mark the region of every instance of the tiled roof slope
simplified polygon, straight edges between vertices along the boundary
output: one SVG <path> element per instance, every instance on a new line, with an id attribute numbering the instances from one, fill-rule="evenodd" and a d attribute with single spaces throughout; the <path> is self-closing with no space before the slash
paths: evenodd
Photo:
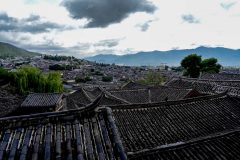
<path id="1" fill-rule="evenodd" d="M 80 89 L 71 94 L 68 95 L 66 99 L 66 103 L 67 102 L 65 109 L 64 107 L 64 110 L 78 109 L 84 107 L 85 107 L 90 104 L 98 98 L 102 92 L 103 91 L 99 88 L 90 89 L 80 88 Z"/>
<path id="2" fill-rule="evenodd" d="M 89 110 L 77 110 L 60 112 L 39 114 L 27 116 L 13 117 L 2 119 L 0 119 L 0 159 L 16 159 L 14 160 L 23 159 L 59 159 L 57 160 L 66 159 L 70 160 L 73 159 L 83 160 L 81 159 L 126 159 L 126 155 L 123 148 L 115 125 L 110 110 L 103 109 L 97 112 L 87 109 Z"/>
<path id="3" fill-rule="evenodd" d="M 129 103 L 112 95 L 100 88 L 88 89 L 81 88 L 81 89 L 71 94 L 67 97 L 67 106 L 65 110 L 77 109 L 80 108 L 85 107 L 93 102 L 98 98 L 101 97 L 99 100 L 99 105 L 116 105 L 123 104 L 127 104 Z"/>
<path id="4" fill-rule="evenodd" d="M 206 137 L 183 143 L 179 143 L 163 146 L 150 151 L 145 151 L 129 155 L 129 159 L 134 160 L 160 160 L 164 159 L 173 160 L 224 160 L 239 160 L 240 158 L 240 153 L 239 149 L 240 145 L 239 141 L 240 137 L 240 132 L 238 129 L 237 131 L 233 131 L 219 135 L 214 136 Z"/>
<path id="5" fill-rule="evenodd" d="M 114 96 L 127 101 L 128 102 L 133 104 L 140 103 L 154 103 L 163 101 L 168 100 L 178 100 L 190 97 L 200 96 L 201 94 L 196 91 L 192 89 L 180 89 L 163 86 L 159 86 L 155 87 L 150 87 L 146 89 L 142 89 L 126 90 L 111 90 L 107 92 L 111 93 Z"/>
<path id="6" fill-rule="evenodd" d="M 15 94 L 13 94 L 9 91 L 9 87 L 3 88 L 5 87 L 0 87 L 0 117 L 7 116 L 13 112 L 15 110 L 20 107 L 21 103 L 23 102 L 25 97 Z"/>
<path id="7" fill-rule="evenodd" d="M 129 103 L 123 100 L 111 95 L 112 94 L 104 93 L 103 94 L 103 95 L 99 101 L 99 105 L 101 106 L 110 105 L 116 105 L 125 104 L 129 104 Z"/>
<path id="8" fill-rule="evenodd" d="M 62 98 L 63 94 L 59 93 L 33 93 L 35 94 L 31 94 L 27 96 L 27 97 L 21 105 L 21 107 L 49 107 L 54 106 L 58 103 L 61 98 Z"/>
<path id="9" fill-rule="evenodd" d="M 179 100 L 191 97 L 196 97 L 201 95 L 200 93 L 195 90 L 191 89 L 180 89 L 169 87 L 164 86 L 160 86 L 158 87 L 153 87 L 149 89 L 150 91 L 150 96 L 151 102 L 156 103 L 156 102 L 160 102 L 166 100 L 166 98 L 171 101 L 175 100 Z"/>
<path id="10" fill-rule="evenodd" d="M 227 80 L 223 81 L 219 80 L 206 80 L 200 79 L 182 78 L 172 78 L 172 79 L 165 84 L 165 85 L 170 87 L 185 88 L 193 88 L 200 92 L 208 94 L 219 93 L 224 92 L 228 92 L 229 95 L 233 96 L 240 97 L 240 81 L 233 81 Z"/>
<path id="11" fill-rule="evenodd" d="M 126 90 L 122 89 L 116 90 L 105 90 L 101 88 L 97 88 L 91 89 L 82 88 L 75 92 L 71 94 L 67 97 L 67 109 L 75 109 L 83 107 L 91 103 L 98 97 L 102 94 L 104 95 L 101 99 L 100 105 L 115 105 L 124 104 L 147 103 L 158 102 L 168 100 L 177 100 L 201 95 L 201 94 L 194 90 L 190 89 L 180 89 L 163 86 L 160 86 L 156 87 L 151 87 L 144 89 L 136 89 Z"/>
<path id="12" fill-rule="evenodd" d="M 138 83 L 131 81 L 127 83 L 122 86 L 121 89 L 127 90 L 132 89 L 139 89 L 148 88 L 149 86 Z"/>
<path id="13" fill-rule="evenodd" d="M 91 100 L 95 100 L 103 91 L 104 90 L 98 87 L 94 87 L 96 88 L 83 88 L 85 92 Z"/>
<path id="14" fill-rule="evenodd" d="M 110 106 L 112 108 L 114 117 L 122 139 L 127 152 L 134 152 L 146 149 L 151 149 L 163 145 L 188 141 L 195 138 L 206 136 L 228 130 L 234 129 L 240 126 L 240 106 L 239 101 L 224 94 L 219 94 L 221 95 L 208 96 L 184 100 L 164 102 L 153 104 L 138 104 L 132 105 Z"/>
<path id="15" fill-rule="evenodd" d="M 201 81 L 196 79 L 180 78 L 173 78 L 169 81 L 165 84 L 165 85 L 169 87 L 184 88 L 193 88 L 200 92 L 208 94 L 213 93 L 213 89 L 216 84 L 215 82 L 207 81 Z"/>
<path id="16" fill-rule="evenodd" d="M 83 89 L 82 87 L 81 89 L 80 89 L 73 93 L 69 95 L 68 95 L 67 99 L 72 99 L 72 100 L 77 102 L 79 104 L 83 105 L 87 105 L 91 103 L 92 101 L 92 99 L 87 95 Z"/>
<path id="17" fill-rule="evenodd" d="M 136 89 L 132 90 L 123 90 L 113 91 L 109 91 L 110 93 L 116 97 L 123 99 L 129 102 L 130 103 L 149 103 L 150 101 L 149 97 L 149 93 L 148 89 Z"/>
<path id="18" fill-rule="evenodd" d="M 224 73 L 214 73 L 216 74 L 204 73 L 206 74 L 202 74 L 200 78 L 203 79 L 219 80 L 240 80 L 240 74 Z"/>

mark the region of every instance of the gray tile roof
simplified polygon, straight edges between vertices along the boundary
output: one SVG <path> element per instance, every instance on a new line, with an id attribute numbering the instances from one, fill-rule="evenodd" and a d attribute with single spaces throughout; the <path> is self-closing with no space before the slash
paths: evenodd
<path id="1" fill-rule="evenodd" d="M 193 88 L 202 93 L 211 94 L 227 92 L 229 96 L 240 97 L 240 80 L 210 80 L 202 79 L 184 78 L 172 78 L 172 79 L 168 81 L 165 85 L 169 87 L 186 88 Z"/>
<path id="2" fill-rule="evenodd" d="M 148 88 L 149 86 L 138 83 L 131 81 L 127 83 L 122 86 L 121 89 L 127 90 L 130 89 L 128 90 L 133 89 L 139 89 Z"/>
<path id="3" fill-rule="evenodd" d="M 0 117 L 7 116 L 8 116 L 14 111 L 18 108 L 19 108 L 21 104 L 24 100 L 24 99 L 26 97 L 22 96 L 16 94 L 12 94 L 9 90 L 10 88 L 8 87 L 4 88 L 0 87 Z"/>
<path id="4" fill-rule="evenodd" d="M 236 160 L 240 157 L 240 153 L 238 149 L 240 145 L 239 136 L 240 138 L 240 104 L 238 100 L 223 93 L 216 95 L 204 96 L 180 100 L 155 103 L 135 104 L 122 104 L 122 100 L 112 95 L 108 92 L 103 92 L 90 104 L 80 109 L 75 109 L 67 111 L 53 112 L 22 116 L 0 118 L 0 158 L 11 159 L 79 159 L 119 159 L 123 160 L 128 159 L 140 160 L 165 159 L 173 160 L 190 159 L 195 160 L 222 159 L 231 159 Z"/>
<path id="5" fill-rule="evenodd" d="M 63 95 L 64 94 L 58 93 L 33 93 L 35 94 L 31 94 L 27 96 L 27 97 L 21 105 L 21 107 L 49 107 L 56 106 L 56 105 L 61 99 Z"/>
<path id="6" fill-rule="evenodd" d="M 92 110 L 77 110 L 61 112 L 39 114 L 28 116 L 23 116 L 0 119 L 0 159 L 16 159 L 14 160 L 23 159 L 66 159 L 70 160 L 73 159 L 118 159 L 127 160 L 126 155 L 116 128 L 111 112 L 105 108 L 96 112 Z"/>
<path id="7" fill-rule="evenodd" d="M 200 96 L 201 94 L 196 91 L 193 91 L 193 89 L 182 89 L 174 88 L 163 86 L 158 86 L 154 87 L 150 87 L 145 89 L 141 89 L 121 90 L 109 90 L 108 92 L 112 94 L 114 96 L 124 100 L 128 102 L 133 104 L 140 103 L 154 103 L 163 101 L 168 100 L 178 100 L 190 97 Z M 192 94 L 190 94 L 194 92 L 196 93 Z"/>
<path id="8" fill-rule="evenodd" d="M 207 73 L 203 73 L 205 74 L 202 74 L 200 78 L 203 79 L 218 80 L 240 80 L 240 74 L 224 73 L 217 73 L 213 74 Z"/>
<path id="9" fill-rule="evenodd" d="M 109 106 L 113 111 L 113 115 L 116 121 L 116 125 L 119 129 L 120 134 L 125 148 L 128 153 L 151 149 L 164 145 L 180 142 L 185 142 L 195 138 L 207 136 L 213 134 L 217 134 L 221 132 L 232 130 L 240 127 L 240 103 L 234 99 L 224 94 L 210 96 L 188 99 L 184 100 L 164 102 L 152 104 L 137 104 L 127 105 Z"/>
<path id="10" fill-rule="evenodd" d="M 173 144 L 166 145 L 149 151 L 144 151 L 136 153 L 129 155 L 129 159 L 132 160 L 142 160 L 151 159 L 158 160 L 162 159 L 175 160 L 181 160 L 185 159 L 192 160 L 216 160 L 225 160 L 229 159 L 234 160 L 238 160 L 240 159 L 239 150 L 240 145 L 239 141 L 240 137 L 240 132 L 239 130 L 235 130 L 233 131 L 227 132 L 223 134 L 213 136 L 209 136 L 200 138 L 185 142 L 181 142 Z"/>

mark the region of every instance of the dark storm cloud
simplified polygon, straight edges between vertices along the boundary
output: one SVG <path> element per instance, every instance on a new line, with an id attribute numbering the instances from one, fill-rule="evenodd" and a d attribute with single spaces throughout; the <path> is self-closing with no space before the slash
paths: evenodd
<path id="1" fill-rule="evenodd" d="M 34 34 L 39 33 L 49 32 L 51 30 L 55 29 L 62 30 L 69 29 L 71 28 L 64 25 L 61 25 L 56 23 L 50 22 L 42 22 L 40 16 L 36 15 L 31 15 L 27 18 L 22 19 L 18 19 L 13 17 L 8 16 L 6 13 L 0 13 L 0 31 L 11 32 L 9 31 L 18 32 L 25 32 Z"/>
<path id="2" fill-rule="evenodd" d="M 193 16 L 194 15 L 188 14 L 186 15 L 182 15 L 183 22 L 184 21 L 188 23 L 195 23 L 196 24 L 201 22 Z"/>
<path id="3" fill-rule="evenodd" d="M 96 46 L 109 47 L 109 48 L 117 46 L 119 43 L 120 39 L 110 39 L 106 40 L 102 40 L 95 44 L 93 45 Z"/>
<path id="4" fill-rule="evenodd" d="M 156 9 L 156 8 L 152 3 L 147 1 L 148 0 L 63 0 L 62 5 L 65 6 L 70 13 L 71 17 L 75 19 L 81 19 L 85 18 L 89 21 L 85 27 L 87 28 L 100 27 L 107 27 L 108 25 L 121 22 L 122 20 L 126 18 L 131 14 L 137 12 L 142 12 L 153 13 Z"/>

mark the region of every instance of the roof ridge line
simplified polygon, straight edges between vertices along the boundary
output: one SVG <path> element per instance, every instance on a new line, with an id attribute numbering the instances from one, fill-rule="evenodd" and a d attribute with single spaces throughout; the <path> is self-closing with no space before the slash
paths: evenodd
<path id="1" fill-rule="evenodd" d="M 154 103 L 146 103 L 130 104 L 114 105 L 109 105 L 108 107 L 112 108 L 113 109 L 135 109 L 146 108 L 150 108 L 159 107 L 159 105 L 170 105 L 181 104 L 194 102 L 198 101 L 202 101 L 206 100 L 219 98 L 225 96 L 227 96 L 227 93 L 225 92 L 222 93 L 213 95 L 202 96 L 191 98 L 184 99 L 180 100 L 170 101 L 165 101 Z M 137 104 L 140 107 L 136 107 Z"/>
<path id="2" fill-rule="evenodd" d="M 174 78 L 177 79 L 187 80 L 196 81 L 203 81 L 218 82 L 240 82 L 240 80 L 218 80 L 208 79 L 194 78 L 180 77 L 174 77 L 173 80 Z"/>
<path id="3" fill-rule="evenodd" d="M 91 103 L 92 102 L 96 99 L 92 100 L 86 92 L 84 88 L 82 86 L 81 89 L 83 92 L 83 93 Z"/>
<path id="4" fill-rule="evenodd" d="M 50 116 L 54 117 L 57 116 L 61 116 L 61 115 L 65 116 L 67 114 L 79 112 L 81 113 L 88 112 L 95 110 L 98 106 L 99 101 L 102 97 L 102 94 L 98 96 L 95 101 L 94 101 L 85 107 L 83 108 L 69 110 L 65 111 L 49 112 L 39 113 L 27 115 L 13 116 L 0 118 L 0 122 L 3 121 L 13 120 L 22 119 L 27 118 L 25 119 L 32 118 L 37 118 L 45 116 L 47 117 Z"/>
<path id="5" fill-rule="evenodd" d="M 143 88 L 139 89 L 125 89 L 119 90 L 107 91 L 110 92 L 122 92 L 133 91 L 144 90 L 148 90 L 148 88 Z"/>
<path id="6" fill-rule="evenodd" d="M 116 125 L 115 121 L 113 116 L 112 109 L 108 107 L 103 108 L 105 109 L 107 116 L 108 121 L 111 127 L 110 127 L 112 130 L 113 135 L 113 139 L 114 141 L 116 146 L 117 146 L 120 157 L 120 159 L 125 160 L 129 159 L 127 157 L 127 155 L 125 149 L 123 145 L 122 139 L 121 138 L 120 133 L 117 126 Z"/>
<path id="7" fill-rule="evenodd" d="M 218 138 L 224 137 L 224 136 L 232 134 L 238 132 L 240 132 L 240 127 L 236 128 L 235 129 L 221 132 L 218 132 L 214 134 L 209 135 L 202 137 L 195 138 L 184 142 L 180 141 L 181 142 L 172 143 L 155 147 L 151 149 L 145 149 L 134 152 L 127 152 L 127 155 L 132 157 L 139 156 L 146 153 L 146 151 L 149 155 L 151 152 L 155 152 L 161 150 L 173 149 L 175 148 L 184 146 L 192 144 L 199 142 L 207 141 L 208 140 L 212 140 Z"/>
<path id="8" fill-rule="evenodd" d="M 109 92 L 105 90 L 103 93 L 108 96 L 120 101 L 122 101 L 128 104 L 132 104 L 131 103 L 123 99 L 117 97 L 113 95 Z"/>

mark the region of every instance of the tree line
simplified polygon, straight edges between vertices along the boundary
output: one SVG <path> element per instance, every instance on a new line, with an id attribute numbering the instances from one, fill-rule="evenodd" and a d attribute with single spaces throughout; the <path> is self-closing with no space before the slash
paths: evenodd
<path id="1" fill-rule="evenodd" d="M 63 87 L 61 79 L 61 76 L 59 72 L 50 72 L 46 74 L 41 71 L 37 68 L 29 66 L 25 66 L 10 72 L 2 68 L 0 68 L 0 79 L 10 82 L 10 84 L 16 88 L 17 93 L 22 94 L 27 94 L 30 92 L 42 93 L 61 92 L 63 91 Z"/>
<path id="2" fill-rule="evenodd" d="M 50 55 L 44 55 L 43 59 L 44 58 L 45 59 L 59 61 L 64 61 L 69 60 L 67 61 L 73 60 L 77 60 L 75 57 L 71 56 L 62 56 L 54 55 L 56 56 Z"/>

